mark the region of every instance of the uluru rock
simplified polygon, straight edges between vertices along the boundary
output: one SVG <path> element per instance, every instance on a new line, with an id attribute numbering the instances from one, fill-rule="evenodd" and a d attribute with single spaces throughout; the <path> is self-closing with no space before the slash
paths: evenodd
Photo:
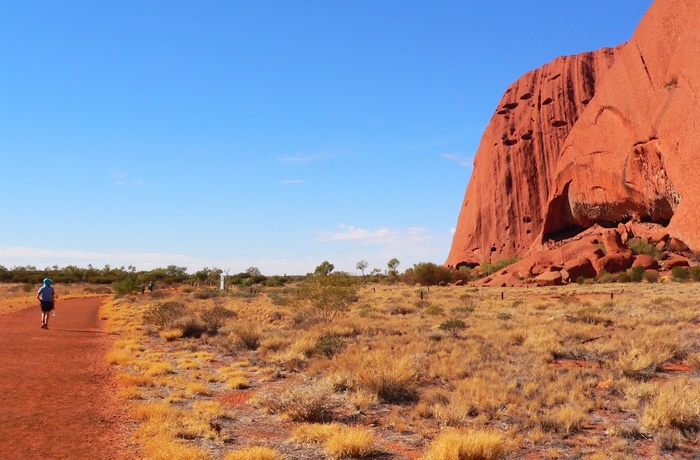
<path id="1" fill-rule="evenodd" d="M 624 223 L 637 235 L 632 223 L 656 224 L 670 237 L 682 241 L 693 251 L 700 249 L 700 233 L 695 229 L 700 216 L 700 172 L 693 167 L 700 155 L 700 53 L 700 3 L 696 0 L 655 0 L 627 44 L 616 47 L 557 59 L 525 75 L 508 88 L 483 135 L 475 159 L 473 173 L 466 191 L 451 249 L 445 265 L 456 267 L 517 256 L 524 257 L 550 247 L 552 243 L 572 236 L 596 224 L 613 229 Z"/>
<path id="2" fill-rule="evenodd" d="M 596 269 L 590 259 L 585 257 L 580 257 L 577 259 L 573 259 L 567 262 L 564 267 L 568 274 L 571 281 L 575 281 L 581 278 L 595 278 L 597 275 Z"/>
<path id="3" fill-rule="evenodd" d="M 605 73 L 614 60 L 617 49 L 606 49 L 595 52 L 558 58 L 546 65 L 525 75 L 508 88 L 484 133 L 475 158 L 473 172 L 464 198 L 447 264 L 455 267 L 478 264 L 524 254 L 541 233 L 555 168 L 563 145 L 571 129 L 594 95 L 599 76 Z"/>

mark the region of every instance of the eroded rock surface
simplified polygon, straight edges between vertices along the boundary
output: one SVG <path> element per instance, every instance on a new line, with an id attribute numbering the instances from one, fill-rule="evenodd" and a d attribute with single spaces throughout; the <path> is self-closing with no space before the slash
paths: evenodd
<path id="1" fill-rule="evenodd" d="M 650 222 L 656 224 L 654 239 L 665 250 L 673 239 L 683 242 L 687 251 L 700 251 L 700 233 L 696 230 L 700 215 L 700 180 L 695 164 L 700 157 L 700 29 L 700 3 L 695 0 L 656 0 L 645 15 L 629 42 L 618 47 L 558 59 L 523 76 L 508 89 L 484 134 L 475 158 L 474 170 L 466 191 L 451 249 L 445 265 L 456 267 L 513 257 L 528 257 L 597 224 L 614 230 L 622 223 L 633 230 Z M 624 266 L 633 263 L 625 245 L 630 236 L 617 232 L 625 249 L 607 261 L 593 261 L 597 270 L 604 266 Z"/>

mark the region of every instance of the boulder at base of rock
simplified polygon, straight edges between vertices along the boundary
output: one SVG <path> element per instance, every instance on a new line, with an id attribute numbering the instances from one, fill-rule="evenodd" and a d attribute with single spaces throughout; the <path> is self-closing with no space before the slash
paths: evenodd
<path id="1" fill-rule="evenodd" d="M 677 255 L 673 255 L 664 262 L 663 266 L 664 270 L 670 270 L 676 267 L 689 267 L 689 261 L 685 258 Z"/>
<path id="2" fill-rule="evenodd" d="M 537 286 L 554 286 L 561 285 L 563 280 L 560 272 L 545 272 L 535 278 L 535 283 L 536 281 Z"/>
<path id="3" fill-rule="evenodd" d="M 570 261 L 565 264 L 564 268 L 568 273 L 571 280 L 574 281 L 582 277 L 585 278 L 595 278 L 597 274 L 596 270 L 591 260 L 585 257 L 580 257 L 580 258 Z"/>
<path id="4" fill-rule="evenodd" d="M 633 264 L 633 255 L 631 251 L 627 250 L 628 251 L 614 252 L 608 254 L 596 262 L 596 271 L 599 275 L 604 271 L 612 274 L 627 270 Z"/>
<path id="5" fill-rule="evenodd" d="M 646 254 L 640 254 L 635 257 L 634 263 L 633 261 L 632 267 L 642 266 L 646 270 L 650 269 L 655 270 L 659 268 L 659 264 L 657 260 L 650 256 Z"/>

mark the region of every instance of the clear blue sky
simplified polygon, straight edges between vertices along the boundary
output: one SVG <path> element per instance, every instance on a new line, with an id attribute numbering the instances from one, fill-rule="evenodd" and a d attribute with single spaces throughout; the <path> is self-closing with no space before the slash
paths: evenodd
<path id="1" fill-rule="evenodd" d="M 356 262 L 366 260 L 371 268 L 386 269 L 389 259 L 398 258 L 400 272 L 419 262 L 445 262 L 480 138 L 506 88 L 519 76 L 557 57 L 622 44 L 630 37 L 652 0 L 490 1 L 338 0 L 150 1 L 7 1 L 0 1 L 0 266 L 135 266 L 139 271 L 175 264 L 193 272 L 206 266 L 241 272 L 254 265 L 267 275 L 308 273 L 326 259 L 338 269 L 357 273 Z"/>

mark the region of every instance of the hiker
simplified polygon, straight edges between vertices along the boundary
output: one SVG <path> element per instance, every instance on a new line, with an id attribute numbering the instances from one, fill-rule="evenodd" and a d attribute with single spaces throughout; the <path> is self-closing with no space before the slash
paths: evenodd
<path id="1" fill-rule="evenodd" d="M 145 289 L 146 287 L 145 282 L 142 282 L 140 287 L 142 295 L 145 293 Z"/>
<path id="2" fill-rule="evenodd" d="M 153 281 L 150 281 L 148 287 L 149 291 L 152 292 L 154 288 L 154 284 Z"/>
<path id="3" fill-rule="evenodd" d="M 40 303 L 42 314 L 42 320 L 41 329 L 48 329 L 49 313 L 55 310 L 55 293 L 54 289 L 51 285 L 53 281 L 49 278 L 45 278 L 43 281 L 43 286 L 38 290 L 37 297 Z"/>

